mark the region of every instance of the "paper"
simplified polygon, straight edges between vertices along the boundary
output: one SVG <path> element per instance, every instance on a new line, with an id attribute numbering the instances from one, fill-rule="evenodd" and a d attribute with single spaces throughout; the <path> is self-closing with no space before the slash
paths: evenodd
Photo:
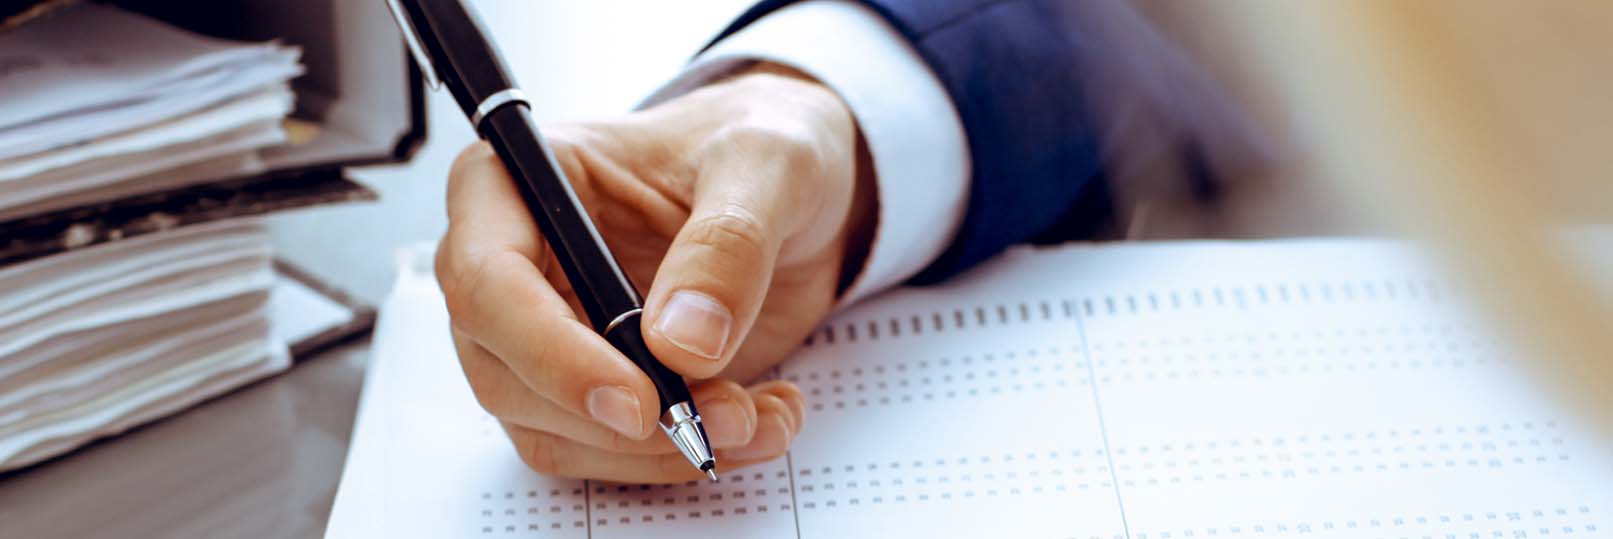
<path id="1" fill-rule="evenodd" d="M 353 308 L 338 302 L 295 279 L 282 274 L 277 276 L 270 298 L 269 309 L 272 322 L 272 334 L 277 341 L 285 343 L 298 343 L 331 329 L 354 322 L 355 314 Z"/>
<path id="2" fill-rule="evenodd" d="M 281 87 L 262 91 L 226 102 L 217 107 L 197 112 L 162 123 L 104 138 L 93 144 L 71 147 L 0 161 L 0 189 L 14 197 L 17 183 L 25 181 L 42 184 L 48 182 L 40 176 L 47 172 L 60 171 L 64 177 L 54 181 L 66 181 L 77 179 L 89 171 L 73 169 L 72 165 L 118 157 L 131 161 L 141 158 L 146 161 L 161 154 L 154 153 L 178 144 L 193 143 L 258 124 L 268 124 L 275 136 L 271 144 L 283 141 L 284 135 L 277 124 L 292 110 L 294 97 L 290 89 Z M 126 164 L 125 171 L 104 166 L 95 173 L 129 177 L 160 170 L 156 165 L 130 169 Z"/>
<path id="3" fill-rule="evenodd" d="M 66 147 L 193 112 L 270 85 L 282 83 L 301 73 L 298 50 L 271 43 L 246 44 L 194 35 L 153 20 L 111 7 L 85 3 L 0 36 L 0 94 L 8 97 L 0 103 L 0 160 Z"/>
<path id="4" fill-rule="evenodd" d="M 375 354 L 328 537 L 1048 537 L 1161 539 L 1191 537 L 1603 537 L 1613 513 L 1613 450 L 1574 411 L 1563 409 L 1526 374 L 1526 360 L 1495 339 L 1416 253 L 1393 244 L 1342 240 L 1247 243 L 1178 243 L 1015 251 L 936 288 L 899 290 L 839 314 L 774 374 L 799 384 L 809 401 L 805 428 L 786 457 L 757 467 L 722 471 L 720 482 L 662 486 L 615 485 L 538 476 L 524 468 L 492 419 L 477 407 L 454 357 L 440 296 L 422 264 L 407 264 L 380 317 Z"/>
<path id="5" fill-rule="evenodd" d="M 50 212 L 184 187 L 198 185 L 227 178 L 240 178 L 264 172 L 268 168 L 256 150 L 230 154 L 225 156 L 167 169 L 134 178 L 125 178 L 87 190 L 73 192 L 38 200 L 22 206 L 14 206 L 0 211 L 0 221 L 4 221 L 38 215 Z M 250 143 L 246 140 L 233 138 L 225 144 Z"/>
<path id="6" fill-rule="evenodd" d="M 108 245 L 107 249 L 90 248 L 0 269 L 0 281 L 10 292 L 0 296 L 0 355 L 9 360 L 0 364 L 0 378 L 30 365 L 17 356 L 29 348 L 75 332 L 156 317 L 248 293 L 265 291 L 274 283 L 270 262 L 271 247 L 260 223 L 238 221 L 139 237 Z"/>
<path id="7" fill-rule="evenodd" d="M 278 338 L 297 325 L 276 328 L 270 313 L 284 310 L 269 301 L 275 284 L 267 232 L 258 220 L 222 221 L 137 237 L 0 268 L 0 471 L 40 461 L 97 438 L 122 431 L 290 366 L 285 344 Z M 297 312 L 322 314 L 299 307 Z"/>

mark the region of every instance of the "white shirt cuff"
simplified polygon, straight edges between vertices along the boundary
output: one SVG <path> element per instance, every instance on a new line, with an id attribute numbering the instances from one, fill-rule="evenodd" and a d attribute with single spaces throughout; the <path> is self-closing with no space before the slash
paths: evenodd
<path id="1" fill-rule="evenodd" d="M 964 130 L 945 89 L 910 44 L 872 9 L 851 0 L 811 0 L 786 7 L 764 17 L 704 51 L 681 75 L 650 96 L 645 106 L 668 100 L 722 77 L 752 61 L 762 60 L 785 65 L 810 75 L 838 93 L 856 119 L 873 159 L 879 204 L 877 227 L 869 256 L 857 277 L 838 303 L 842 307 L 903 282 L 939 256 L 950 243 L 966 211 L 971 166 Z"/>

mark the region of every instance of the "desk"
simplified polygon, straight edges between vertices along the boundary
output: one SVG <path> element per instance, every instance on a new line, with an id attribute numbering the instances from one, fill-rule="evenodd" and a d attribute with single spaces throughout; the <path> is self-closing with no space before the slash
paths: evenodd
<path id="1" fill-rule="evenodd" d="M 6 537 L 310 537 L 322 534 L 344 459 L 369 346 L 360 340 L 301 363 L 286 374 L 49 463 L 0 478 L 0 521 Z M 547 122 L 602 116 L 626 110 L 653 87 L 673 75 L 688 56 L 750 1 L 746 0 L 664 3 L 619 0 L 582 2 L 505 0 L 481 2 L 484 14 L 534 101 L 536 116 Z M 358 170 L 355 175 L 382 193 L 380 204 L 314 210 L 273 220 L 278 247 L 287 258 L 370 301 L 379 301 L 390 285 L 391 251 L 400 245 L 436 239 L 444 228 L 443 185 L 451 160 L 474 136 L 447 95 L 438 92 L 427 105 L 432 137 L 410 165 Z M 1228 193 L 1229 204 L 1218 209 L 1156 206 L 1142 236 L 1156 238 L 1201 236 L 1238 237 L 1333 233 L 1353 230 L 1304 183 L 1286 182 L 1283 189 Z"/>

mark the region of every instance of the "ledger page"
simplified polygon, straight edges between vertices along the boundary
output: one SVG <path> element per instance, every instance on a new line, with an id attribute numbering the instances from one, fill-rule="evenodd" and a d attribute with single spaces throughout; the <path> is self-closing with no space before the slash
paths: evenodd
<path id="1" fill-rule="evenodd" d="M 477 407 L 454 357 L 445 313 L 428 270 L 406 270 L 381 317 L 376 353 L 385 382 L 368 387 L 359 421 L 380 421 L 359 433 L 348 463 L 368 470 L 364 501 L 334 508 L 347 521 L 359 510 L 389 536 L 566 537 L 1064 537 L 1081 539 L 1215 537 L 1470 537 L 1602 536 L 1613 499 L 1613 449 L 1573 410 L 1564 409 L 1529 375 L 1528 360 L 1506 345 L 1415 250 L 1390 242 L 1329 240 L 1240 243 L 1192 242 L 1015 250 L 942 286 L 896 290 L 843 312 L 808 338 L 800 351 L 769 375 L 798 383 L 809 402 L 805 426 L 786 457 L 756 467 L 721 472 L 719 481 L 668 485 L 625 485 L 542 477 L 520 463 L 495 421 Z"/>

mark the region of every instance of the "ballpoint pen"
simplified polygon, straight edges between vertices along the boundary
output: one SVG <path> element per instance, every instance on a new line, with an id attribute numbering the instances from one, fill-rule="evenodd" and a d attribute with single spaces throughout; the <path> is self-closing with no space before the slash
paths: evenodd
<path id="1" fill-rule="evenodd" d="M 662 413 L 658 424 L 691 464 L 715 481 L 715 459 L 699 415 L 684 379 L 653 356 L 641 334 L 642 299 L 608 249 L 530 117 L 526 95 L 517 88 L 502 59 L 477 16 L 460 0 L 387 0 L 408 46 L 426 81 L 434 88 L 446 86 L 481 137 L 488 141 L 511 174 L 524 201 L 570 282 L 594 329 L 647 375 L 657 390 Z"/>

